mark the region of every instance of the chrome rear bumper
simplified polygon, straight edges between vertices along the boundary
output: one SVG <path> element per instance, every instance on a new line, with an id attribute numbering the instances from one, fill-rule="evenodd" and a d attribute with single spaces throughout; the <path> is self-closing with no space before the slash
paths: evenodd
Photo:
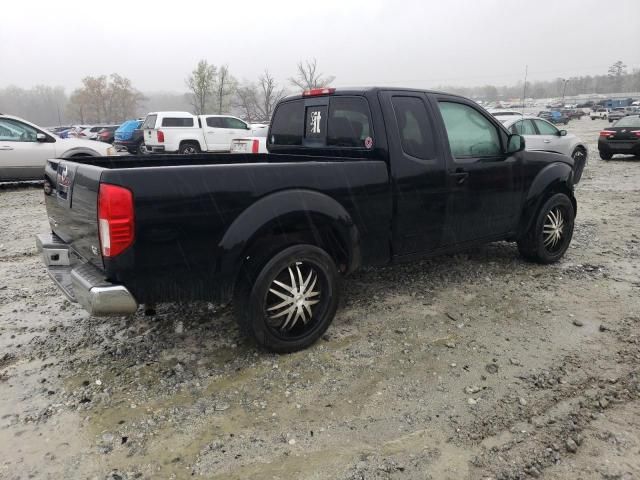
<path id="1" fill-rule="evenodd" d="M 108 282 L 101 271 L 89 263 L 84 263 L 80 260 L 72 265 L 69 245 L 53 234 L 40 234 L 35 237 L 38 251 L 42 253 L 43 259 L 49 274 L 56 284 L 71 301 L 80 303 L 91 315 L 97 316 L 120 315 L 133 314 L 137 309 L 138 303 L 126 287 Z"/>

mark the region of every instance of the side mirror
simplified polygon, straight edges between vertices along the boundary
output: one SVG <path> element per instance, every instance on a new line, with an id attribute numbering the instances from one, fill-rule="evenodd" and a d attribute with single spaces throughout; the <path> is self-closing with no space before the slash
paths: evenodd
<path id="1" fill-rule="evenodd" d="M 39 142 L 45 142 L 47 141 L 47 137 L 45 134 L 41 133 L 37 133 L 36 136 L 36 140 Z"/>
<path id="2" fill-rule="evenodd" d="M 507 153 L 511 154 L 519 152 L 525 150 L 525 140 L 522 136 L 517 134 L 513 134 L 508 137 L 508 144 Z"/>
<path id="3" fill-rule="evenodd" d="M 565 136 L 567 135 L 567 131 L 563 129 L 564 130 L 559 130 L 559 136 Z"/>

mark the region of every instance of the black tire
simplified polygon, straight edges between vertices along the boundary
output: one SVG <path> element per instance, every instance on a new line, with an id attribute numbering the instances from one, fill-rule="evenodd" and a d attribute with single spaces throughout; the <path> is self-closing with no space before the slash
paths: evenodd
<path id="1" fill-rule="evenodd" d="M 146 155 L 148 152 L 146 148 L 146 146 L 143 142 L 139 144 L 137 148 L 137 152 L 136 153 L 140 155 Z"/>
<path id="2" fill-rule="evenodd" d="M 574 184 L 576 184 L 580 181 L 584 168 L 586 164 L 587 156 L 586 150 L 581 147 L 576 147 L 572 154 L 572 158 L 574 161 Z"/>
<path id="3" fill-rule="evenodd" d="M 574 227 L 574 220 L 575 214 L 572 202 L 565 193 L 557 193 L 548 198 L 539 210 L 530 228 L 517 243 L 520 254 L 526 259 L 532 261 L 543 264 L 548 264 L 556 262 L 564 255 L 571 241 Z M 554 243 L 551 230 L 555 218 L 558 219 L 558 211 L 561 215 L 562 223 L 560 230 L 561 234 Z"/>
<path id="4" fill-rule="evenodd" d="M 315 343 L 324 333 L 332 322 L 337 309 L 339 280 L 338 271 L 332 258 L 323 249 L 307 244 L 297 244 L 280 251 L 266 261 L 255 261 L 256 265 L 242 272 L 234 293 L 234 307 L 235 317 L 242 331 L 257 342 L 259 346 L 276 353 L 286 353 L 298 351 Z M 293 292 L 282 287 L 288 284 L 297 292 L 306 292 L 310 294 L 294 298 Z M 305 301 L 316 302 L 311 305 L 304 306 Z M 294 288 L 297 281 L 303 288 Z"/>
<path id="5" fill-rule="evenodd" d="M 599 152 L 599 155 L 601 159 L 606 161 L 611 160 L 612 156 L 612 154 L 610 153 Z"/>
<path id="6" fill-rule="evenodd" d="M 199 144 L 196 142 L 189 141 L 181 143 L 179 152 L 182 154 L 197 154 L 201 152 Z"/>

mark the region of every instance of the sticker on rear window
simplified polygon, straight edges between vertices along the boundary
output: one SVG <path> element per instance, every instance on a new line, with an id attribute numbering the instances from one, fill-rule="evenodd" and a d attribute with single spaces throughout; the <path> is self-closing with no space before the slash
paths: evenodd
<path id="1" fill-rule="evenodd" d="M 364 141 L 364 144 L 365 148 L 370 149 L 373 147 L 373 141 L 372 137 L 366 137 Z"/>

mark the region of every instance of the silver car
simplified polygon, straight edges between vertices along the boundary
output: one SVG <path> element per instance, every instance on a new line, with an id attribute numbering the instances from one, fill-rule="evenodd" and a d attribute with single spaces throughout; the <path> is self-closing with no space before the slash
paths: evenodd
<path id="1" fill-rule="evenodd" d="M 576 166 L 576 182 L 579 181 L 583 169 L 586 164 L 588 148 L 579 138 L 565 130 L 561 130 L 551 123 L 541 118 L 532 116 L 509 116 L 505 117 L 497 116 L 498 120 L 512 133 L 524 136 L 526 144 L 524 148 L 528 151 L 551 151 L 564 154 L 573 158 Z"/>

